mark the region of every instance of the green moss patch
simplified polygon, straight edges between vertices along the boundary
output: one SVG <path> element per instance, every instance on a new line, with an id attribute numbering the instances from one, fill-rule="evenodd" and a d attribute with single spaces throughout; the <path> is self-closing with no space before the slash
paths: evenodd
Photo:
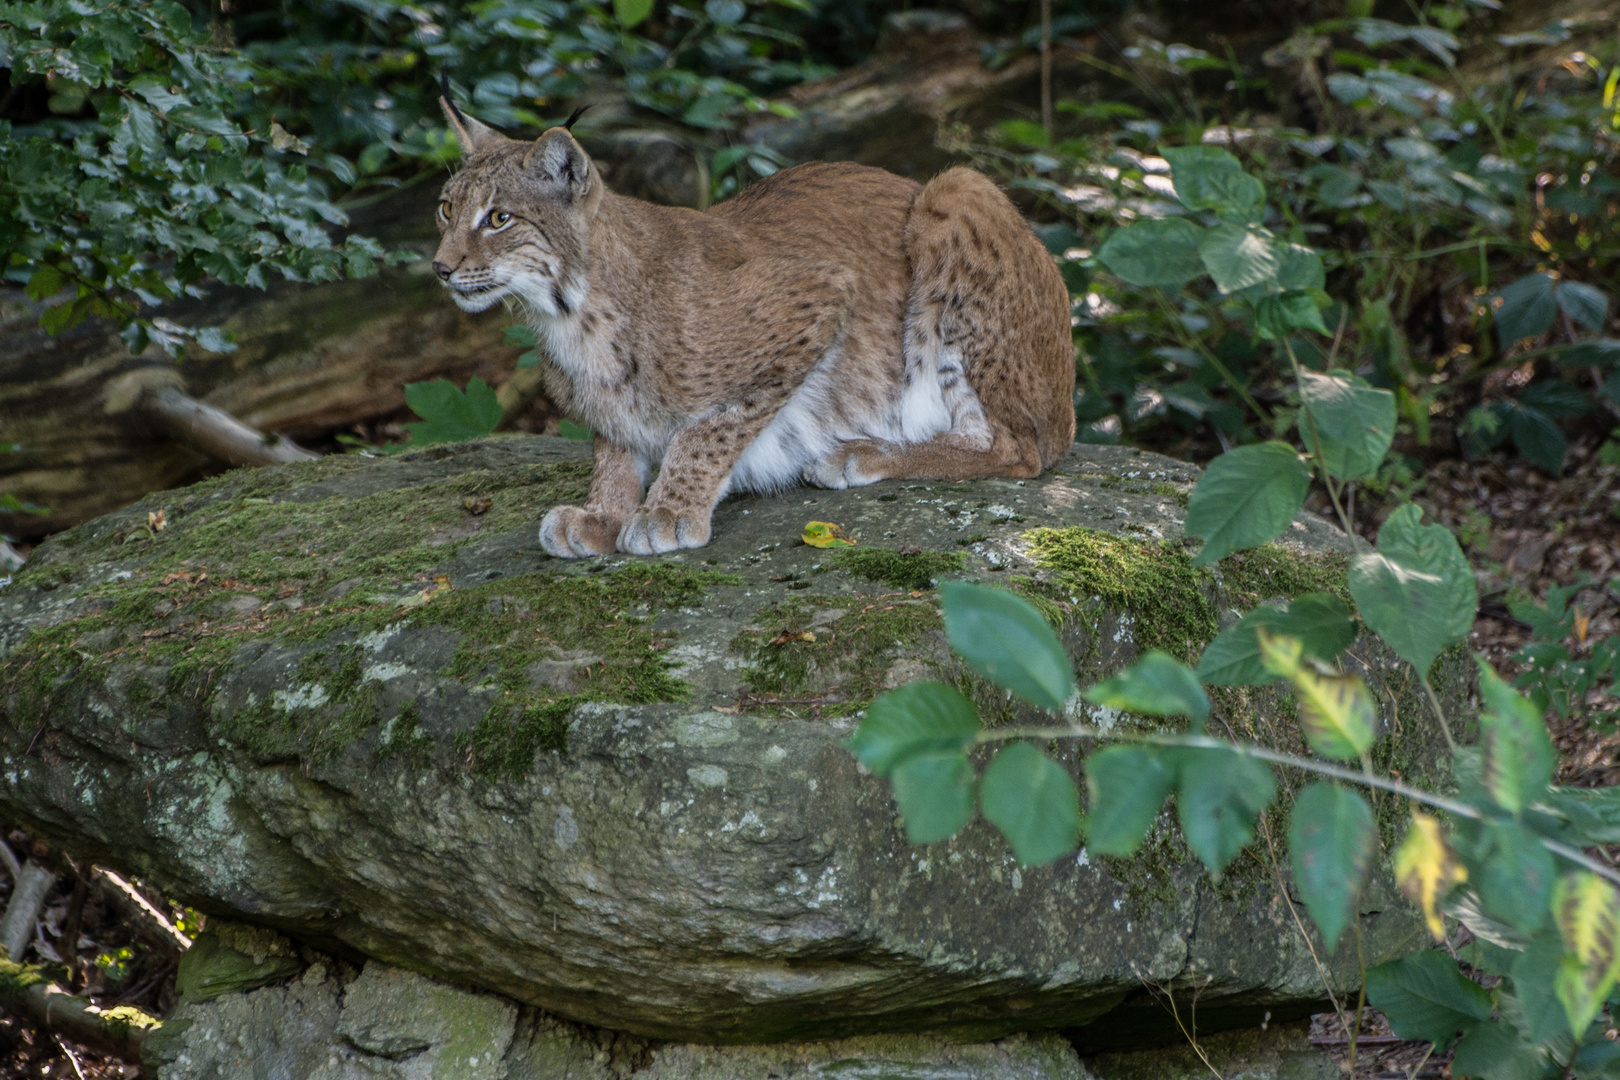
<path id="1" fill-rule="evenodd" d="M 664 564 L 632 564 L 605 573 L 535 572 L 460 590 L 435 572 L 475 540 L 529 525 L 546 506 L 584 496 L 590 464 L 571 462 L 467 473 L 422 486 L 307 501 L 276 501 L 271 497 L 295 485 L 355 471 L 346 459 L 325 459 L 326 471 L 288 478 L 267 470 L 202 484 L 168 503 L 164 529 L 139 531 L 147 512 L 128 513 L 76 530 L 23 578 L 48 588 L 93 575 L 102 580 L 79 594 L 87 614 L 35 632 L 0 665 L 0 700 L 6 703 L 7 741 L 30 740 L 69 694 L 115 679 L 128 708 L 113 722 L 128 726 L 182 693 L 206 708 L 218 678 L 244 645 L 311 646 L 298 664 L 291 693 L 215 719 L 216 733 L 259 755 L 292 753 L 313 764 L 329 760 L 380 725 L 379 753 L 425 761 L 434 745 L 413 702 L 385 717 L 378 682 L 364 679 L 365 657 L 353 636 L 402 624 L 443 628 L 459 635 L 459 646 L 446 674 L 493 696 L 487 713 L 458 745 L 477 772 L 486 775 L 521 773 L 540 749 L 560 747 L 567 713 L 581 701 L 643 702 L 680 700 L 688 692 L 661 657 L 666 644 L 647 628 L 654 615 L 698 600 L 707 588 L 736 578 Z"/>
<path id="2" fill-rule="evenodd" d="M 908 659 L 916 669 L 897 673 L 899 683 L 937 674 L 943 666 L 929 657 L 937 651 L 922 647 L 929 634 L 942 635 L 942 623 L 933 599 L 918 600 L 902 595 L 796 596 L 760 611 L 757 628 L 747 629 L 733 640 L 730 647 L 743 658 L 746 689 L 738 703 L 754 710 L 841 717 L 858 711 L 889 686 L 895 663 Z"/>
<path id="3" fill-rule="evenodd" d="M 833 564 L 837 569 L 862 579 L 906 590 L 924 590 L 933 587 L 934 580 L 945 574 L 963 570 L 967 563 L 962 552 L 906 551 L 869 547 L 857 547 L 833 551 Z"/>
<path id="4" fill-rule="evenodd" d="M 1041 567 L 1051 573 L 1045 591 L 1064 593 L 1069 602 L 1081 602 L 1094 597 L 1134 620 L 1133 636 L 1140 651 L 1160 649 L 1191 663 L 1218 631 L 1217 597 L 1232 610 L 1244 611 L 1272 597 L 1290 597 L 1313 591 L 1326 591 L 1348 599 L 1345 582 L 1348 559 L 1340 555 L 1303 553 L 1271 544 L 1222 559 L 1215 572 L 1193 566 L 1190 555 L 1177 545 L 1162 545 L 1076 526 L 1063 529 L 1041 528 L 1024 534 L 1031 553 Z"/>

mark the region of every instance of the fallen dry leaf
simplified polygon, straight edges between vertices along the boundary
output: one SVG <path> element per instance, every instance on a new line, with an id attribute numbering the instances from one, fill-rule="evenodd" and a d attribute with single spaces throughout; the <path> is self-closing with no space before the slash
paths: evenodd
<path id="1" fill-rule="evenodd" d="M 778 647 L 794 641 L 815 642 L 815 633 L 808 631 L 782 631 L 767 643 L 770 647 Z"/>
<path id="2" fill-rule="evenodd" d="M 836 548 L 856 546 L 856 542 L 851 538 L 836 524 L 828 522 L 811 521 L 804 527 L 802 538 L 806 545 L 818 548 Z"/>

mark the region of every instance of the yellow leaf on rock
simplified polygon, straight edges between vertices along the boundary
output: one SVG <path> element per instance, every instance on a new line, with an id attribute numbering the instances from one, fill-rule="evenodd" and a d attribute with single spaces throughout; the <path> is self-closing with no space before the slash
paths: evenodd
<path id="1" fill-rule="evenodd" d="M 1429 930 L 1438 941 L 1444 938 L 1444 926 L 1436 905 L 1453 887 L 1467 880 L 1467 873 L 1444 840 L 1439 822 L 1435 817 L 1413 810 L 1413 824 L 1393 857 L 1397 881 L 1404 894 L 1421 907 Z"/>
<path id="2" fill-rule="evenodd" d="M 836 524 L 827 522 L 811 521 L 804 528 L 802 538 L 806 545 L 818 548 L 836 548 L 857 546 L 855 542 Z"/>

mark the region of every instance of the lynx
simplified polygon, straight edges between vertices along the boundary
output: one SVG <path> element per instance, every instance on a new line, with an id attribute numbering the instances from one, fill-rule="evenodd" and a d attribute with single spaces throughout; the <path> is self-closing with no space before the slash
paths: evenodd
<path id="1" fill-rule="evenodd" d="M 436 217 L 443 237 L 432 266 L 460 307 L 479 312 L 506 298 L 525 310 L 543 344 L 545 389 L 564 414 L 595 431 L 593 476 L 586 504 L 551 508 L 540 525 L 540 544 L 553 557 L 580 557 L 620 551 L 644 555 L 702 546 L 710 540 L 712 511 L 729 491 L 773 492 L 802 483 L 840 489 L 893 477 L 954 481 L 983 476 L 1036 477 L 1066 451 L 1074 438 L 1074 363 L 1068 294 L 1055 265 L 1011 203 L 989 179 L 967 168 L 953 168 L 923 185 L 876 168 L 816 162 L 780 171 L 703 213 L 615 196 L 567 126 L 552 127 L 531 143 L 510 139 L 461 112 L 447 96 L 441 102 L 466 163 L 444 186 Z"/>

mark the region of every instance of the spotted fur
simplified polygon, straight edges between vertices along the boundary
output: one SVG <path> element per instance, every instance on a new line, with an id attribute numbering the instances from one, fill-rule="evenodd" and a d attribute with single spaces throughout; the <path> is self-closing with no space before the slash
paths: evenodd
<path id="1" fill-rule="evenodd" d="M 809 164 L 782 171 L 704 213 L 615 196 L 567 129 L 553 127 L 532 143 L 509 140 L 444 101 L 467 163 L 444 187 L 438 211 L 442 239 L 433 266 L 464 310 L 481 311 L 504 299 L 520 306 L 542 340 L 546 392 L 565 414 L 596 431 L 594 477 L 586 505 L 554 507 L 542 520 L 540 543 L 553 556 L 661 552 L 707 544 L 713 507 L 729 490 L 773 491 L 805 482 L 836 489 L 892 477 L 957 480 L 986 475 L 1036 477 L 1072 443 L 1074 366 L 1067 292 L 1052 261 L 1007 198 L 983 175 L 957 167 L 923 186 L 886 172 L 850 164 Z"/>

